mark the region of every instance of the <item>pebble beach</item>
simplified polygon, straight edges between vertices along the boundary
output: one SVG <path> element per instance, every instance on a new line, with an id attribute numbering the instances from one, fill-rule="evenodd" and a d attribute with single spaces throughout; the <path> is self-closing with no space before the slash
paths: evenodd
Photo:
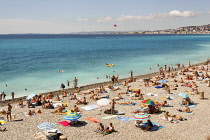
<path id="1" fill-rule="evenodd" d="M 138 139 L 147 140 L 188 140 L 186 139 L 195 140 L 205 140 L 210 133 L 210 124 L 209 126 L 210 118 L 208 117 L 210 114 L 210 108 L 209 101 L 210 97 L 209 92 L 210 87 L 207 87 L 206 79 L 200 77 L 196 80 L 194 75 L 192 80 L 187 80 L 186 75 L 193 75 L 193 71 L 198 71 L 200 75 L 207 73 L 210 74 L 210 72 L 206 70 L 208 65 L 202 64 L 189 67 L 190 72 L 185 72 L 185 75 L 181 75 L 179 71 L 172 70 L 170 73 L 175 73 L 175 77 L 171 78 L 167 72 L 164 73 L 169 76 L 164 77 L 168 82 L 166 83 L 170 88 L 172 94 L 165 94 L 165 90 L 161 88 L 156 88 L 152 85 L 144 86 L 143 79 L 149 79 L 155 81 L 155 76 L 158 76 L 158 73 L 152 75 L 142 76 L 136 76 L 136 82 L 130 82 L 126 87 L 121 84 L 125 79 L 121 80 L 118 86 L 119 90 L 114 91 L 108 88 L 105 88 L 108 93 L 104 93 L 100 95 L 107 96 L 108 94 L 110 100 L 118 96 L 118 93 L 125 92 L 128 85 L 132 89 L 140 89 L 144 99 L 152 99 L 158 102 L 164 102 L 165 99 L 171 105 L 168 107 L 161 107 L 162 113 L 155 114 L 151 114 L 151 121 L 159 124 L 164 127 L 155 131 L 149 131 L 145 132 L 139 128 L 135 127 L 135 122 L 132 118 L 135 114 L 131 112 L 140 108 L 142 104 L 140 100 L 131 100 L 131 94 L 122 94 L 122 99 L 116 101 L 115 109 L 126 114 L 107 119 L 103 119 L 103 118 L 111 115 L 103 113 L 105 109 L 110 108 L 110 104 L 104 107 L 100 107 L 92 110 L 86 110 L 80 107 L 91 105 L 97 105 L 97 101 L 88 99 L 91 94 L 82 94 L 94 89 L 99 88 L 99 87 L 81 90 L 76 96 L 82 98 L 85 96 L 87 99 L 88 105 L 76 105 L 79 107 L 82 117 L 78 120 L 82 122 L 82 125 L 69 126 L 65 127 L 57 122 L 65 121 L 64 117 L 65 114 L 60 115 L 52 113 L 55 109 L 43 109 L 42 106 L 36 106 L 35 108 L 29 109 L 27 105 L 22 108 L 16 107 L 17 102 L 11 102 L 12 107 L 12 114 L 16 114 L 14 120 L 18 120 L 22 119 L 22 121 L 6 121 L 6 115 L 0 115 L 5 120 L 5 124 L 1 128 L 6 127 L 7 131 L 1 132 L 1 140 L 34 140 L 34 134 L 39 133 L 45 134 L 45 130 L 40 130 L 37 126 L 44 122 L 50 122 L 56 124 L 56 128 L 68 139 L 81 140 L 101 140 L 105 139 L 120 140 Z M 104 136 L 102 134 L 94 132 L 99 124 L 85 119 L 89 117 L 94 117 L 106 126 L 112 123 L 117 131 Z M 176 109 L 185 109 L 178 103 L 181 103 L 183 98 L 178 95 L 183 92 L 188 93 L 191 99 L 195 103 L 195 107 L 191 108 L 192 113 L 180 112 Z M 180 121 L 173 123 L 160 119 L 165 113 L 165 111 L 181 116 L 188 120 Z M 194 81 L 196 84 L 199 92 L 204 92 L 204 99 L 200 99 L 200 95 L 194 94 L 191 92 L 192 88 L 183 85 L 184 83 L 175 82 L 174 79 L 178 81 L 183 78 L 185 83 Z M 66 109 L 71 110 L 74 108 L 75 100 L 68 100 L 68 97 L 63 99 L 63 100 L 67 105 Z M 42 113 L 26 117 L 25 112 L 34 109 L 40 109 Z M 122 121 L 115 118 L 121 116 L 131 119 L 128 121 Z M 1 105 L 0 109 L 8 110 L 6 103 L 0 103 Z M 134 105 L 121 105 L 120 102 L 131 102 L 136 104 Z M 177 90 L 174 90 L 174 84 L 178 84 Z M 205 68 L 205 70 L 201 70 L 201 66 Z M 24 104 L 26 104 L 27 100 L 24 100 Z M 170 100 L 166 99 L 171 96 Z M 60 96 L 62 98 L 61 93 Z"/>

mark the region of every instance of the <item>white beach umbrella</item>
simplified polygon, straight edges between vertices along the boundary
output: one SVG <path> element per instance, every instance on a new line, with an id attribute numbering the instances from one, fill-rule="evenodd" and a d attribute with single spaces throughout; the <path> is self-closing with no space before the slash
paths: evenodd
<path id="1" fill-rule="evenodd" d="M 53 123 L 49 122 L 44 122 L 37 126 L 39 129 L 46 130 L 50 130 L 55 128 L 57 126 Z"/>
<path id="2" fill-rule="evenodd" d="M 112 100 L 106 99 L 101 99 L 97 101 L 97 104 L 100 106 L 104 106 L 108 105 L 111 101 Z"/>

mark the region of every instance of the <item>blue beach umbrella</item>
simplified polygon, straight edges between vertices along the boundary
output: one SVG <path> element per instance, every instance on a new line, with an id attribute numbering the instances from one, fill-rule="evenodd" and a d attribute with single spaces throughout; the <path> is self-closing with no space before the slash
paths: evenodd
<path id="1" fill-rule="evenodd" d="M 55 128 L 57 126 L 53 123 L 49 122 L 44 122 L 37 126 L 39 129 L 46 130 L 50 130 Z"/>
<path id="2" fill-rule="evenodd" d="M 190 96 L 186 93 L 179 93 L 179 96 L 183 98 L 188 98 Z"/>
<path id="3" fill-rule="evenodd" d="M 62 118 L 66 119 L 64 120 L 76 121 L 83 115 L 76 113 L 71 112 L 73 113 L 70 113 Z"/>
<path id="4" fill-rule="evenodd" d="M 164 83 L 169 82 L 167 80 L 163 79 L 161 80 L 159 80 L 158 83 Z"/>
<path id="5" fill-rule="evenodd" d="M 25 99 L 28 100 L 36 96 L 38 94 L 31 94 Z"/>

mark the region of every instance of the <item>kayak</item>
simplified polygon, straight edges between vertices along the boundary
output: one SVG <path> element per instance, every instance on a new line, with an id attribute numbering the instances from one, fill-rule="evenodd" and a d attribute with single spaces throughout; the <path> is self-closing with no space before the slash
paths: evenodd
<path id="1" fill-rule="evenodd" d="M 107 67 L 114 66 L 114 64 L 106 64 Z"/>

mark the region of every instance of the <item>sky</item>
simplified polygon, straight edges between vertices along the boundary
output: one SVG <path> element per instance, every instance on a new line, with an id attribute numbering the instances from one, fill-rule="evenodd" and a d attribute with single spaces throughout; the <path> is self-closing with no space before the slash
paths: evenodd
<path id="1" fill-rule="evenodd" d="M 0 34 L 33 33 L 47 33 L 51 34 L 60 33 L 87 32 L 94 31 L 135 31 L 148 30 L 152 31 L 156 30 L 173 29 L 186 26 L 193 26 L 210 24 L 210 0 L 73 0 L 4 0 L 0 0 Z M 118 25 L 115 28 L 114 24 Z"/>

